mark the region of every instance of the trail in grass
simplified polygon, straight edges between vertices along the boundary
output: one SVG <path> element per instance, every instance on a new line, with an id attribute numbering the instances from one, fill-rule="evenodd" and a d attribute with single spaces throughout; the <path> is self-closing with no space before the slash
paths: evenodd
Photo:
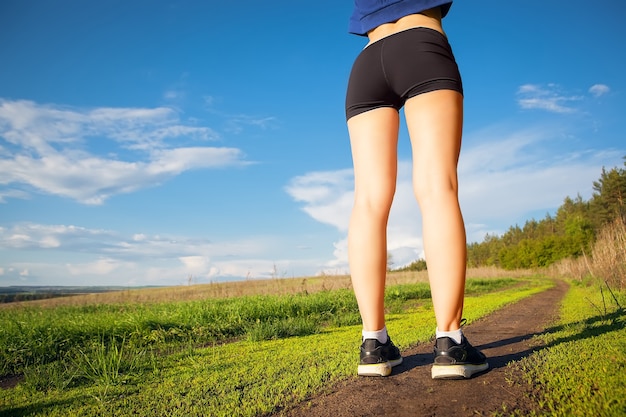
<path id="1" fill-rule="evenodd" d="M 311 417 L 385 416 L 403 417 L 426 416 L 478 416 L 505 415 L 515 409 L 520 415 L 526 415 L 524 410 L 531 410 L 534 406 L 522 387 L 511 383 L 512 374 L 508 373 L 507 364 L 527 356 L 540 347 L 540 341 L 533 337 L 539 335 L 557 316 L 560 301 L 567 290 L 567 284 L 559 281 L 556 286 L 494 312 L 463 329 L 470 341 L 487 355 L 491 367 L 489 371 L 469 380 L 453 381 L 431 380 L 430 367 L 432 363 L 432 342 L 423 343 L 403 352 L 404 361 L 388 378 L 351 378 L 323 395 L 309 398 L 293 408 L 287 408 L 274 415 L 282 417 L 306 416 Z M 475 303 L 482 300 L 469 300 L 467 309 L 472 310 Z"/>

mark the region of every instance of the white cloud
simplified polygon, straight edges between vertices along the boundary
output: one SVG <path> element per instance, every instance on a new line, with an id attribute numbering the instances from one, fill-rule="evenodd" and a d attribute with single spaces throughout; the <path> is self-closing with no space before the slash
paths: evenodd
<path id="1" fill-rule="evenodd" d="M 561 92 L 559 87 L 555 84 L 549 84 L 545 86 L 530 84 L 526 84 L 519 87 L 517 92 L 518 98 L 517 102 L 523 109 L 538 109 L 556 113 L 569 113 L 576 112 L 577 108 L 571 105 L 583 99 L 581 96 L 571 95 L 566 95 Z"/>
<path id="2" fill-rule="evenodd" d="M 164 92 L 163 97 L 164 99 L 172 101 L 180 100 L 184 98 L 186 94 L 183 90 L 173 88 Z"/>
<path id="3" fill-rule="evenodd" d="M 574 197 L 579 193 L 585 198 L 591 198 L 592 182 L 599 177 L 602 165 L 619 164 L 623 151 L 589 151 L 564 153 L 560 147 L 554 152 L 554 145 L 563 137 L 563 131 L 549 126 L 537 126 L 519 130 L 499 126 L 486 129 L 466 135 L 459 166 L 460 200 L 466 224 L 468 241 L 482 241 L 486 233 L 502 234 L 517 221 L 528 220 L 539 210 L 544 210 L 540 217 L 558 208 L 567 196 Z M 350 169 L 310 173 L 294 178 L 286 189 L 295 201 L 302 203 L 302 209 L 317 221 L 335 226 L 339 232 L 346 232 L 352 204 L 353 177 Z M 422 237 L 421 214 L 413 195 L 410 161 L 399 161 L 397 187 L 388 224 L 388 249 L 397 268 L 424 256 Z M 335 242 L 334 259 L 327 263 L 328 268 L 348 268 L 347 240 L 343 238 Z M 528 90 L 535 88 L 527 85 Z"/>
<path id="4" fill-rule="evenodd" d="M 199 256 L 183 256 L 178 258 L 181 262 L 186 267 L 190 274 L 199 274 L 204 273 L 210 270 L 209 266 L 210 264 L 210 259 L 204 256 Z"/>
<path id="5" fill-rule="evenodd" d="M 353 202 L 353 174 L 352 169 L 344 169 L 339 171 L 313 172 L 293 178 L 285 188 L 286 192 L 296 201 L 304 203 L 303 210 L 314 219 L 320 222 L 331 225 L 342 231 L 346 231 L 348 227 L 349 215 Z"/>
<path id="6" fill-rule="evenodd" d="M 190 275 L 194 277 L 194 282 L 206 282 L 213 280 L 251 278 L 268 278 L 278 273 L 274 271 L 275 264 L 278 271 L 291 271 L 295 261 L 285 260 L 268 261 L 268 252 L 278 245 L 275 238 L 262 236 L 216 242 L 182 236 L 163 236 L 138 233 L 126 235 L 114 231 L 93 229 L 69 225 L 49 225 L 30 223 L 23 223 L 7 227 L 0 227 L 0 267 L 13 272 L 2 275 L 2 280 L 14 283 L 23 278 L 17 271 L 29 271 L 29 285 L 62 283 L 69 285 L 99 285 L 105 275 L 110 285 L 172 285 L 185 283 Z M 17 259 L 36 259 L 33 261 L 17 261 Z"/>
<path id="7" fill-rule="evenodd" d="M 188 87 L 187 85 L 187 81 L 189 74 L 186 72 L 184 72 L 179 75 L 179 79 L 172 83 L 172 84 L 163 94 L 163 98 L 167 101 L 171 103 L 179 103 L 186 99 Z"/>
<path id="8" fill-rule="evenodd" d="M 226 123 L 225 130 L 231 133 L 238 134 L 244 131 L 245 126 L 252 126 L 264 129 L 269 129 L 275 126 L 277 122 L 276 117 L 269 117 L 246 115 L 224 115 L 227 119 Z"/>
<path id="9" fill-rule="evenodd" d="M 114 241 L 115 236 L 113 233 L 102 230 L 89 229 L 70 225 L 46 225 L 30 223 L 21 223 L 13 226 L 9 228 L 5 227 L 0 227 L 0 249 L 8 250 L 21 249 L 29 250 L 38 249 L 50 249 L 54 248 L 78 250 L 82 249 L 87 250 L 91 247 L 106 247 Z"/>
<path id="10" fill-rule="evenodd" d="M 70 263 L 66 264 L 68 270 L 71 275 L 81 277 L 89 275 L 104 276 L 108 275 L 115 270 L 124 266 L 124 263 L 108 258 L 103 258 L 90 262 L 79 264 L 72 264 Z"/>
<path id="11" fill-rule="evenodd" d="M 167 262 L 178 267 L 182 265 L 196 273 L 206 273 L 214 266 L 225 260 L 236 262 L 248 259 L 257 259 L 277 243 L 270 237 L 253 237 L 215 242 L 209 240 L 179 236 L 150 235 L 139 233 L 127 235 L 112 230 L 92 229 L 71 225 L 50 225 L 30 223 L 22 223 L 7 227 L 0 227 L 0 255 L 0 262 L 8 257 L 7 252 L 16 251 L 44 254 L 55 254 L 59 256 L 92 258 L 79 264 L 85 264 L 106 259 L 108 263 L 115 261 L 124 263 Z"/>
<path id="12" fill-rule="evenodd" d="M 21 190 L 9 189 L 5 189 L 7 190 L 0 190 L 0 204 L 7 203 L 7 198 L 18 199 L 23 199 L 25 200 L 29 198 L 29 194 Z"/>
<path id="13" fill-rule="evenodd" d="M 28 100 L 12 101 L 0 99 L 0 143 L 5 142 L 0 153 L 0 185 L 13 186 L 12 190 L 0 190 L 0 203 L 8 197 L 24 198 L 26 191 L 15 189 L 19 185 L 26 185 L 45 193 L 71 198 L 86 204 L 102 204 L 108 197 L 156 185 L 187 170 L 219 168 L 246 164 L 242 150 L 228 147 L 184 146 L 188 142 L 215 140 L 218 136 L 210 128 L 182 124 L 175 111 L 169 108 L 117 108 L 73 109 L 50 105 L 41 105 Z M 103 154 L 90 151 L 96 145 L 111 148 L 110 152 Z M 124 159 L 116 156 L 118 150 L 123 152 Z M 176 138 L 176 146 L 167 143 Z"/>
<path id="14" fill-rule="evenodd" d="M 142 241 L 147 239 L 147 236 L 144 234 L 138 233 L 133 235 L 132 238 L 133 241 Z"/>
<path id="15" fill-rule="evenodd" d="M 61 244 L 59 240 L 56 237 L 52 236 L 47 236 L 40 240 L 40 246 L 43 248 L 56 248 L 60 246 Z"/>
<path id="16" fill-rule="evenodd" d="M 334 250 L 333 253 L 334 259 L 326 262 L 324 272 L 330 274 L 347 274 L 349 270 L 348 255 L 348 242 L 347 237 L 333 243 Z"/>
<path id="17" fill-rule="evenodd" d="M 595 97 L 599 97 L 606 94 L 610 92 L 610 88 L 606 85 L 602 84 L 595 84 L 589 88 L 589 93 L 593 95 Z"/>

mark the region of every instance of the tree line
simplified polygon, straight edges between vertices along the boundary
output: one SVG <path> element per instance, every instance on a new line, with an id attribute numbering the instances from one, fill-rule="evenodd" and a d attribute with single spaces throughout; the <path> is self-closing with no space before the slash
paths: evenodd
<path id="1" fill-rule="evenodd" d="M 541 220 L 530 219 L 522 226 L 511 226 L 503 235 L 487 234 L 482 242 L 467 244 L 467 267 L 495 266 L 505 269 L 518 269 L 544 267 L 566 258 L 575 258 L 589 253 L 600 230 L 607 225 L 619 219 L 626 223 L 626 156 L 624 156 L 624 167 L 615 167 L 609 170 L 602 168 L 600 178 L 593 182 L 593 192 L 590 200 L 584 200 L 579 194 L 574 198 L 567 196 L 554 215 L 548 214 Z M 418 260 L 398 270 L 426 270 L 426 261 Z"/>
<path id="2" fill-rule="evenodd" d="M 501 236 L 487 234 L 482 242 L 468 245 L 468 267 L 487 266 L 496 266 L 506 269 L 544 267 L 562 259 L 572 257 L 576 258 L 590 251 L 597 235 L 603 227 L 619 218 L 626 222 L 626 169 L 616 167 L 608 170 L 603 167 L 600 178 L 593 182 L 593 194 L 586 202 L 579 194 L 576 198 L 566 197 L 554 216 L 548 214 L 541 220 L 530 219 L 522 227 L 518 225 L 512 226 Z"/>

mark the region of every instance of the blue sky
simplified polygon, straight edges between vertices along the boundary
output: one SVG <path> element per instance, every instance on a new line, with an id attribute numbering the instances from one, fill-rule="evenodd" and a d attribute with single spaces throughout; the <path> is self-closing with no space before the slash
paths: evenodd
<path id="1" fill-rule="evenodd" d="M 347 273 L 346 234 L 352 199 L 351 157 L 343 109 L 346 82 L 352 62 L 366 41 L 346 32 L 352 1 L 293 2 L 148 0 L 89 2 L 74 0 L 4 0 L 0 4 L 0 285 L 180 285 L 192 278 L 194 282 Z M 537 1 L 457 0 L 443 23 L 463 74 L 466 99 L 464 141 L 459 168 L 462 205 L 470 241 L 481 241 L 486 233 L 503 233 L 511 226 L 555 212 L 566 196 L 589 198 L 603 167 L 622 166 L 626 148 L 626 89 L 625 6 L 621 0 L 551 2 Z M 410 189 L 410 144 L 404 128 L 400 136 L 398 189 L 389 224 L 389 250 L 397 267 L 423 257 L 420 212 Z"/>

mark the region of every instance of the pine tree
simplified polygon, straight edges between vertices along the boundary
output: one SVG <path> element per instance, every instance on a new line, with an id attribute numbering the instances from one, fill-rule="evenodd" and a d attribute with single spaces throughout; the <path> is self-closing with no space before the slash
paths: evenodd
<path id="1" fill-rule="evenodd" d="M 613 168 L 608 171 L 603 167 L 600 179 L 593 182 L 593 186 L 594 192 L 590 204 L 591 204 L 592 220 L 596 229 L 599 230 L 602 226 L 611 222 L 620 217 L 626 222 L 626 169 L 622 168 Z M 624 157 L 625 161 L 624 165 L 626 166 L 626 157 Z"/>

